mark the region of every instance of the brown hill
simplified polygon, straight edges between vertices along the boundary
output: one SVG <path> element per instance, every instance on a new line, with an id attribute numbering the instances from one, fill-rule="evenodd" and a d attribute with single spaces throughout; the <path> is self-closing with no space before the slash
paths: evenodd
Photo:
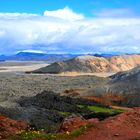
<path id="1" fill-rule="evenodd" d="M 140 65 L 140 55 L 124 55 L 109 57 L 111 58 L 97 57 L 88 55 L 86 56 L 79 56 L 69 60 L 65 61 L 56 62 L 46 67 L 33 71 L 35 73 L 61 73 L 70 72 L 87 73 L 91 73 L 108 72 L 116 72 L 129 70 L 139 65 Z"/>
<path id="2" fill-rule="evenodd" d="M 140 65 L 140 55 L 121 55 L 119 56 L 115 56 L 111 57 L 108 59 L 110 63 L 112 70 L 117 72 L 120 71 L 126 71 L 131 69 L 139 65 Z"/>

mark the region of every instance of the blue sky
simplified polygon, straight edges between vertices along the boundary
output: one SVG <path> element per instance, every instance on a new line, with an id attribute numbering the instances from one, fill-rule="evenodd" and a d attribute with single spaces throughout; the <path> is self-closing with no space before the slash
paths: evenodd
<path id="1" fill-rule="evenodd" d="M 98 12 L 104 9 L 129 9 L 133 11 L 134 13 L 139 14 L 140 12 L 140 1 L 138 0 L 85 0 L 87 1 L 81 0 L 1 0 L 0 5 L 0 12 L 16 12 L 23 13 L 21 12 L 30 13 L 42 14 L 46 9 L 48 10 L 52 10 L 61 9 L 67 6 L 74 10 L 75 12 L 79 12 L 84 14 L 86 16 L 92 16 L 94 13 L 94 11 Z"/>
<path id="2" fill-rule="evenodd" d="M 0 5 L 0 54 L 12 54 L 21 51 L 33 51 L 37 52 L 60 53 L 114 53 L 118 52 L 123 53 L 140 53 L 140 34 L 139 36 L 140 28 L 140 1 L 138 0 L 76 0 L 1 0 Z"/>

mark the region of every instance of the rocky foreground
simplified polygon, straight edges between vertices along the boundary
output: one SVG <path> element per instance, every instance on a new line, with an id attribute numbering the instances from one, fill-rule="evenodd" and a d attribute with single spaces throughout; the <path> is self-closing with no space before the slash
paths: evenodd
<path id="1" fill-rule="evenodd" d="M 83 117 L 88 118 L 91 116 L 95 117 L 99 117 L 99 119 L 103 119 L 107 117 L 115 115 L 122 112 L 119 111 L 121 110 L 114 110 L 107 106 L 101 105 L 101 104 L 94 101 L 91 101 L 78 98 L 73 98 L 56 95 L 56 93 L 49 91 L 44 91 L 42 93 L 32 97 L 23 97 L 21 98 L 16 102 L 16 106 L 12 107 L 0 107 L 0 113 L 1 113 L 13 119 L 18 120 L 23 120 L 27 122 L 33 126 L 38 129 L 44 129 L 51 132 L 56 130 L 59 126 L 65 117 L 66 117 L 73 114 L 81 114 Z M 103 110 L 96 112 L 96 110 L 98 111 L 98 108 L 104 109 Z"/>
<path id="2" fill-rule="evenodd" d="M 3 139 L 8 137 L 11 136 L 15 135 L 19 133 L 24 130 L 27 130 L 29 126 L 28 125 L 27 123 L 23 121 L 19 121 L 13 120 L 7 117 L 0 115 L 0 139 Z"/>
<path id="3" fill-rule="evenodd" d="M 27 139 L 29 140 L 55 140 L 68 140 L 69 138 L 68 139 L 63 137 L 61 138 L 60 136 L 64 136 L 59 133 L 64 133 L 65 131 L 67 135 L 69 135 L 75 131 L 75 129 L 77 129 L 83 126 L 84 130 L 82 134 L 80 133 L 73 139 L 76 140 L 139 140 L 140 138 L 140 108 L 133 108 L 135 109 L 131 109 L 128 111 L 119 115 L 112 117 L 109 118 L 102 121 L 100 121 L 97 119 L 92 119 L 86 120 L 80 117 L 76 116 L 69 117 L 66 119 L 65 119 L 60 128 L 54 136 L 56 137 L 52 138 L 45 138 L 45 137 L 44 133 L 43 135 L 40 139 L 40 135 L 35 135 L 37 136 L 33 138 L 31 137 Z M 14 135 L 18 134 L 18 139 L 14 139 L 17 140 L 24 140 L 23 135 L 20 135 L 21 131 L 27 129 L 27 127 L 28 127 L 26 123 L 15 121 L 8 118 L 2 117 L 0 118 L 1 122 L 0 125 L 1 131 L 0 136 L 4 138 L 10 135 Z M 89 128 L 87 129 L 85 128 L 89 123 L 92 124 L 90 123 L 94 124 Z M 58 134 L 59 134 L 59 136 L 57 139 Z M 6 134 L 9 133 L 9 135 Z"/>
<path id="4" fill-rule="evenodd" d="M 140 108 L 136 108 L 124 113 L 114 117 L 112 117 L 101 122 L 100 122 L 93 127 L 87 132 L 83 135 L 82 135 L 75 139 L 78 140 L 139 140 L 140 138 Z"/>

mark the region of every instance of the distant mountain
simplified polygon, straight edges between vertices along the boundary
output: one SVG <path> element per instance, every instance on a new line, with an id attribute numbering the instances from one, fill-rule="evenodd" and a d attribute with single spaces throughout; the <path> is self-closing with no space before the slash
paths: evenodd
<path id="1" fill-rule="evenodd" d="M 75 57 L 83 55 L 84 54 L 50 54 L 44 53 L 28 52 L 21 52 L 17 53 L 18 54 L 8 56 L 4 55 L 0 55 L 0 61 L 8 60 L 23 61 L 48 61 L 48 63 L 52 63 L 53 62 L 66 60 L 71 59 Z M 111 54 L 91 54 L 92 56 L 101 57 L 107 57 L 105 58 L 113 56 L 115 55 Z"/>
<path id="2" fill-rule="evenodd" d="M 102 57 L 97 57 L 89 55 L 85 55 L 87 56 L 80 56 L 73 58 L 69 60 L 56 62 L 46 67 L 39 69 L 33 72 L 38 73 L 57 73 L 70 72 L 87 73 L 93 73 L 98 72 L 96 73 L 103 72 L 114 72 L 125 71 L 133 68 L 139 65 L 140 65 L 140 55 L 124 55 L 109 57 L 108 58 Z"/>
<path id="3" fill-rule="evenodd" d="M 106 53 L 100 54 L 97 53 L 93 54 L 88 54 L 90 55 L 98 57 L 105 57 L 106 58 L 114 56 L 118 56 L 118 54 L 104 54 Z"/>
<path id="4" fill-rule="evenodd" d="M 18 53 L 14 56 L 23 57 L 41 57 L 47 55 L 44 53 L 40 53 L 26 52 L 20 52 Z"/>
<path id="5" fill-rule="evenodd" d="M 41 53 L 25 52 L 19 52 L 19 53 L 14 55 L 8 56 L 2 55 L 0 56 L 0 60 L 9 60 L 24 61 L 48 61 L 50 63 L 57 61 L 60 61 L 70 59 L 79 55 L 67 54 L 51 54 Z"/>

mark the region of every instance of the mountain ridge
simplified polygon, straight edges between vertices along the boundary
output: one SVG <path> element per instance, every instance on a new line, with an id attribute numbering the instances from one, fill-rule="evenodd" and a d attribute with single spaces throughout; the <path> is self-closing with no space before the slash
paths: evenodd
<path id="1" fill-rule="evenodd" d="M 109 72 L 113 72 L 126 71 L 138 66 L 139 64 L 140 66 L 140 55 L 135 54 L 133 55 L 124 55 L 108 57 L 108 58 L 103 57 L 99 57 L 88 55 L 82 56 L 78 56 L 74 58 L 68 60 L 55 62 L 48 66 L 34 71 L 32 72 L 37 73 L 58 73 L 73 72 L 92 73 Z"/>
<path id="2" fill-rule="evenodd" d="M 19 52 L 19 53 L 12 55 L 8 56 L 4 55 L 0 55 L 0 60 L 4 60 L 11 61 L 11 60 L 18 61 L 46 61 L 50 63 L 57 61 L 60 61 L 69 59 L 77 56 L 78 55 L 70 54 L 52 54 L 42 53 L 26 52 Z"/>

